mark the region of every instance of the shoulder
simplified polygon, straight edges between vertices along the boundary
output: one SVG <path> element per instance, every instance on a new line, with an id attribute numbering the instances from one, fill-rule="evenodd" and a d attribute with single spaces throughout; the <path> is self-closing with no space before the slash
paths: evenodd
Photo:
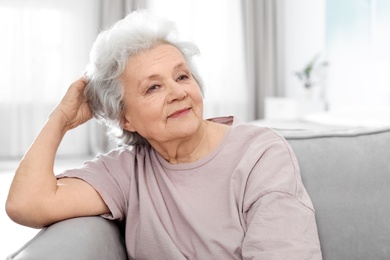
<path id="1" fill-rule="evenodd" d="M 238 117 L 231 116 L 227 116 L 225 117 L 221 117 L 211 118 L 207 120 L 209 121 L 225 125 L 231 127 L 233 133 L 236 134 L 247 135 L 249 134 L 258 136 L 267 134 L 269 138 L 270 136 L 274 137 L 276 139 L 283 140 L 283 138 L 273 130 L 269 128 L 257 126 L 251 123 L 245 122 L 238 118 Z"/>
<path id="2" fill-rule="evenodd" d="M 285 150 L 290 152 L 290 147 L 285 139 L 280 135 L 273 130 L 269 128 L 265 127 L 260 127 L 250 123 L 244 122 L 236 117 L 227 117 L 225 118 L 218 118 L 218 122 L 222 122 L 225 124 L 229 124 L 230 128 L 227 135 L 226 143 L 232 145 L 237 149 L 247 149 L 251 147 L 259 152 L 263 151 L 270 148 L 277 148 Z"/>
<path id="3" fill-rule="evenodd" d="M 259 196 L 272 192 L 281 192 L 296 195 L 299 189 L 296 187 L 301 186 L 299 167 L 296 157 L 289 143 L 280 135 L 270 128 L 265 127 L 261 127 L 248 123 L 237 120 L 232 125 L 229 141 L 236 147 L 240 148 L 236 151 L 241 154 L 243 162 L 250 166 L 250 171 L 247 176 L 248 185 L 253 186 L 253 192 Z"/>
<path id="4" fill-rule="evenodd" d="M 137 167 L 137 161 L 143 161 L 146 155 L 148 156 L 148 146 L 123 146 L 110 150 L 109 152 L 97 154 L 93 159 L 86 161 L 78 168 L 66 170 L 66 171 L 58 176 L 62 177 L 64 175 L 68 177 L 78 177 L 82 175 L 90 176 L 110 176 L 116 178 L 115 175 L 119 178 L 130 177 L 135 171 Z"/>

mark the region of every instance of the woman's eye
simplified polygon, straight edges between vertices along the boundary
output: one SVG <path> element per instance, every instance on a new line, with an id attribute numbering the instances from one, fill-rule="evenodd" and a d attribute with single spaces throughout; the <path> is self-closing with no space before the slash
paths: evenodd
<path id="1" fill-rule="evenodd" d="M 186 75 L 182 75 L 176 80 L 178 81 L 185 80 L 183 79 L 187 79 L 190 78 Z"/>
<path id="2" fill-rule="evenodd" d="M 156 90 L 161 86 L 158 85 L 154 85 L 150 86 L 147 90 L 147 92 L 152 92 Z"/>

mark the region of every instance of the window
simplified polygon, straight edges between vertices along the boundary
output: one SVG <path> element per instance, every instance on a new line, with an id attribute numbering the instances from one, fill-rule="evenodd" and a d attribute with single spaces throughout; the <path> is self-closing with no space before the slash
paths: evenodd
<path id="1" fill-rule="evenodd" d="M 330 63 L 327 86 L 331 110 L 355 109 L 353 108 L 368 109 L 390 106 L 390 5 L 390 1 L 386 0 L 327 0 L 326 15 L 326 49 L 328 58 Z"/>
<path id="2" fill-rule="evenodd" d="M 23 155 L 41 128 L 50 112 L 64 94 L 69 84 L 82 75 L 84 69 L 88 61 L 89 51 L 99 29 L 99 1 L 91 0 L 58 0 L 54 1 L 46 0 L 0 0 L 0 31 L 2 35 L 0 43 L 0 70 L 2 74 L 0 93 L 0 120 L 2 124 L 0 131 L 0 157 L 11 157 Z M 88 152 L 87 128 L 83 126 L 70 134 L 66 138 L 61 146 L 59 154 L 83 154 Z M 76 147 L 74 143 L 81 144 Z"/>

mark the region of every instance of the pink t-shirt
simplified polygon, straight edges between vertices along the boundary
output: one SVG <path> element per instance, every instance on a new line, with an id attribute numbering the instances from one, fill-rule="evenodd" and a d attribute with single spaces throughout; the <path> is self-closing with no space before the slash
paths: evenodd
<path id="1" fill-rule="evenodd" d="M 239 122 L 235 117 L 214 119 L 218 122 L 232 124 L 221 144 L 207 156 L 195 162 L 182 164 L 171 164 L 166 161 L 151 147 L 118 148 L 104 155 L 100 155 L 80 168 L 64 172 L 61 176 L 81 178 L 92 185 L 100 194 L 111 211 L 110 215 L 104 217 L 125 222 L 126 247 L 130 258 L 139 259 L 263 259 L 267 260 L 294 259 L 322 259 L 313 206 L 301 180 L 297 161 L 288 143 L 280 136 L 268 128 L 262 128 Z"/>

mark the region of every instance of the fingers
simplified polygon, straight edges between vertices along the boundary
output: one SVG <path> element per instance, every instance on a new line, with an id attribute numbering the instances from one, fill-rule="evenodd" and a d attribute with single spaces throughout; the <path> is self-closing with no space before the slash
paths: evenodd
<path id="1" fill-rule="evenodd" d="M 87 79 L 84 77 L 82 77 L 77 80 L 71 84 L 61 101 L 57 106 L 55 110 L 57 110 L 61 113 L 57 113 L 63 118 L 66 123 L 64 128 L 69 130 L 74 128 L 84 123 L 92 118 L 92 112 L 90 109 L 87 99 L 84 94 L 84 90 L 87 84 Z"/>
<path id="2" fill-rule="evenodd" d="M 75 88 L 79 90 L 79 91 L 83 91 L 85 88 L 87 84 L 87 80 L 84 76 L 80 78 L 71 84 L 70 88 L 74 87 Z"/>
<path id="3" fill-rule="evenodd" d="M 82 77 L 81 78 L 71 84 L 68 89 L 66 93 L 62 99 L 61 103 L 72 103 L 76 102 L 79 104 L 87 100 L 84 94 L 84 91 L 87 85 L 87 83 L 86 78 Z"/>

